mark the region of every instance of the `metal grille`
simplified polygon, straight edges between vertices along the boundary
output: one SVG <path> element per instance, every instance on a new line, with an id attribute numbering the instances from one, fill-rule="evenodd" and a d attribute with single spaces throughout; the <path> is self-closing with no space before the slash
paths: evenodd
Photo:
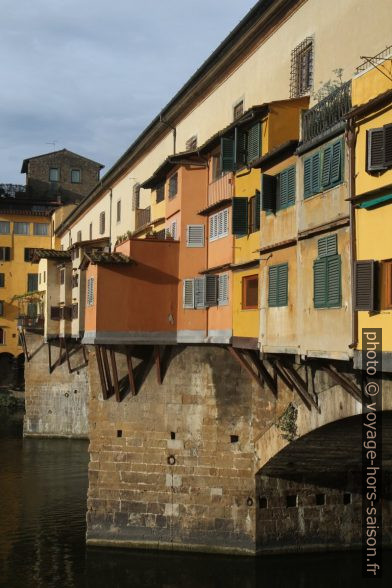
<path id="1" fill-rule="evenodd" d="M 376 55 L 367 59 L 359 65 L 356 69 L 356 74 L 366 70 L 372 65 L 380 65 L 382 61 L 392 56 L 392 45 L 386 48 Z"/>
<path id="2" fill-rule="evenodd" d="M 324 132 L 330 129 L 336 124 L 340 122 L 349 111 L 351 107 L 351 83 L 350 80 L 332 92 L 312 108 L 304 113 L 302 119 L 302 140 L 305 143 L 320 135 Z"/>
<path id="3" fill-rule="evenodd" d="M 313 37 L 308 37 L 303 41 L 292 51 L 291 56 L 290 94 L 290 98 L 294 98 L 299 97 L 307 93 L 312 88 L 313 82 Z"/>

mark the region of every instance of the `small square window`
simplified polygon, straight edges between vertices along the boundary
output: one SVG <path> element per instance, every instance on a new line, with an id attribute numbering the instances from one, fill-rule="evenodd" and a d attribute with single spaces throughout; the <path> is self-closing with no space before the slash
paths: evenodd
<path id="1" fill-rule="evenodd" d="M 49 181 L 52 182 L 58 182 L 60 178 L 60 172 L 59 168 L 55 167 L 51 167 L 49 170 Z"/>
<path id="2" fill-rule="evenodd" d="M 178 174 L 176 173 L 170 177 L 169 182 L 169 199 L 173 198 L 177 195 L 178 187 Z"/>
<path id="3" fill-rule="evenodd" d="M 80 183 L 81 181 L 81 173 L 80 169 L 72 169 L 71 172 L 71 183 Z"/>
<path id="4" fill-rule="evenodd" d="M 191 137 L 186 141 L 186 151 L 188 151 L 195 150 L 197 147 L 197 136 L 195 135 Z"/>
<path id="5" fill-rule="evenodd" d="M 296 494 L 292 495 L 287 495 L 286 498 L 286 504 L 287 508 L 294 508 L 298 506 L 298 498 Z"/>
<path id="6" fill-rule="evenodd" d="M 244 109 L 244 102 L 245 101 L 241 100 L 234 106 L 233 111 L 233 120 L 237 120 L 238 119 L 243 115 Z"/>
<path id="7" fill-rule="evenodd" d="M 325 494 L 317 494 L 315 495 L 316 505 L 321 506 L 325 505 L 326 503 L 326 498 Z"/>
<path id="8" fill-rule="evenodd" d="M 243 309 L 258 309 L 258 275 L 251 275 L 243 278 L 242 306 Z"/>
<path id="9" fill-rule="evenodd" d="M 293 50 L 291 56 L 291 67 L 290 90 L 290 97 L 293 98 L 302 96 L 311 90 L 313 83 L 313 41 L 312 37 L 308 37 Z"/>

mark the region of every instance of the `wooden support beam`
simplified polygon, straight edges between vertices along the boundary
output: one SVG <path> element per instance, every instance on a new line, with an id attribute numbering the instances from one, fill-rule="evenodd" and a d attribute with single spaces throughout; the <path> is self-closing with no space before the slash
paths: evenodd
<path id="1" fill-rule="evenodd" d="M 154 350 L 154 354 L 156 369 L 157 381 L 160 386 L 162 383 L 162 375 L 161 362 L 160 347 L 155 345 Z"/>
<path id="2" fill-rule="evenodd" d="M 322 364 L 322 369 L 331 376 L 334 381 L 338 384 L 352 396 L 358 402 L 362 403 L 362 394 L 360 389 L 352 382 L 345 376 L 337 371 L 332 364 Z"/>
<path id="3" fill-rule="evenodd" d="M 59 355 L 57 360 L 53 369 L 54 369 L 62 364 L 63 359 L 62 356 L 62 352 L 64 341 L 63 337 L 62 339 L 61 337 L 59 340 Z"/>
<path id="4" fill-rule="evenodd" d="M 101 351 L 99 344 L 94 346 L 95 350 L 96 356 L 99 374 L 100 377 L 101 387 L 104 401 L 108 399 L 108 392 L 105 378 L 103 365 Z"/>
<path id="5" fill-rule="evenodd" d="M 227 346 L 227 348 L 230 353 L 236 360 L 240 364 L 243 369 L 245 369 L 252 378 L 258 385 L 259 387 L 263 388 L 263 382 L 258 375 L 247 361 L 243 355 L 242 355 L 240 350 L 231 346 Z"/>
<path id="6" fill-rule="evenodd" d="M 69 352 L 67 341 L 67 340 L 68 339 L 64 338 L 64 343 L 65 353 L 68 369 L 69 373 L 73 373 L 72 372 L 70 361 Z"/>
<path id="7" fill-rule="evenodd" d="M 28 352 L 27 345 L 27 343 L 25 335 L 25 331 L 22 327 L 19 332 L 20 342 L 21 340 L 22 347 L 26 361 L 29 362 L 31 358 Z"/>
<path id="8" fill-rule="evenodd" d="M 101 345 L 100 346 L 102 359 L 103 361 L 103 365 L 106 383 L 108 398 L 112 395 L 113 391 L 113 387 L 111 377 L 109 365 L 107 354 L 107 350 L 105 346 Z"/>
<path id="9" fill-rule="evenodd" d="M 115 351 L 112 349 L 110 349 L 110 355 L 112 371 L 113 381 L 115 396 L 117 402 L 121 402 L 121 399 L 119 387 L 118 374 L 115 355 Z"/>
<path id="10" fill-rule="evenodd" d="M 128 350 L 127 357 L 127 364 L 128 368 L 129 384 L 131 393 L 134 397 L 137 393 L 135 379 L 134 371 L 132 361 L 132 357 L 130 352 Z"/>
<path id="11" fill-rule="evenodd" d="M 257 351 L 245 350 L 246 355 L 251 359 L 259 373 L 261 377 L 275 396 L 277 395 L 277 385 L 274 379 L 269 373 L 265 366 L 263 361 L 259 357 Z"/>
<path id="12" fill-rule="evenodd" d="M 292 391 L 294 387 L 292 383 L 288 378 L 285 372 L 281 367 L 280 364 L 275 361 L 274 360 L 273 365 L 274 369 L 277 374 L 282 380 L 285 384 Z"/>
<path id="13" fill-rule="evenodd" d="M 285 373 L 287 377 L 291 382 L 298 395 L 310 411 L 312 406 L 319 412 L 321 412 L 315 400 L 308 390 L 307 384 L 302 379 L 296 371 L 291 365 L 284 363 L 277 359 L 276 362 Z"/>
<path id="14" fill-rule="evenodd" d="M 48 349 L 48 369 L 50 375 L 52 372 L 51 352 L 51 344 L 50 340 L 47 341 Z"/>
<path id="15" fill-rule="evenodd" d="M 88 363 L 88 357 L 86 352 L 85 345 L 81 344 L 82 351 L 85 364 L 87 365 Z"/>

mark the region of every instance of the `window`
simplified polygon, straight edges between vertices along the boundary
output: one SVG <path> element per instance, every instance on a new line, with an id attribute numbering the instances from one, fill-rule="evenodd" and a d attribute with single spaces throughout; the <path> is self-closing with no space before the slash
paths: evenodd
<path id="1" fill-rule="evenodd" d="M 26 262 L 30 262 L 32 258 L 34 251 L 34 249 L 32 248 L 24 248 L 24 261 Z"/>
<path id="2" fill-rule="evenodd" d="M 51 167 L 49 170 L 49 181 L 52 182 L 58 182 L 60 177 L 59 170 L 59 168 Z"/>
<path id="3" fill-rule="evenodd" d="M 314 263 L 314 308 L 324 308 L 337 307 L 341 306 L 341 260 L 340 256 L 337 252 L 337 234 L 332 234 L 318 240 L 318 256 Z"/>
<path id="4" fill-rule="evenodd" d="M 65 269 L 63 268 L 61 269 L 60 270 L 60 284 L 63 285 L 65 284 Z"/>
<path id="5" fill-rule="evenodd" d="M 140 208 L 140 194 L 141 188 L 139 183 L 136 183 L 133 188 L 132 199 L 132 210 L 137 210 L 135 209 Z"/>
<path id="6" fill-rule="evenodd" d="M 0 287 L 5 287 L 5 275 L 4 273 L 0 273 Z"/>
<path id="7" fill-rule="evenodd" d="M 11 248 L 9 247 L 0 247 L 0 261 L 10 261 L 11 257 Z"/>
<path id="8" fill-rule="evenodd" d="M 91 224 L 90 222 L 89 229 L 89 240 L 92 240 L 93 228 L 92 222 Z"/>
<path id="9" fill-rule="evenodd" d="M 94 304 L 94 278 L 88 278 L 87 285 L 87 306 L 93 306 Z"/>
<path id="10" fill-rule="evenodd" d="M 174 198 L 177 194 L 178 190 L 178 173 L 176 173 L 170 177 L 169 182 L 169 199 L 170 199 Z"/>
<path id="11" fill-rule="evenodd" d="M 284 263 L 269 267 L 269 279 L 268 302 L 269 307 L 279 307 L 288 305 L 288 263 Z"/>
<path id="12" fill-rule="evenodd" d="M 368 130 L 367 133 L 367 172 L 381 171 L 392 167 L 392 124 L 389 124 L 382 127 Z"/>
<path id="13" fill-rule="evenodd" d="M 242 310 L 253 309 L 258 309 L 258 275 L 251 275 L 243 278 L 242 285 Z"/>
<path id="14" fill-rule="evenodd" d="M 99 221 L 99 231 L 101 235 L 104 234 L 105 230 L 105 212 L 101 212 L 100 214 Z"/>
<path id="15" fill-rule="evenodd" d="M 161 183 L 156 189 L 156 203 L 158 203 L 164 200 L 165 196 L 165 187 L 164 183 Z"/>
<path id="16" fill-rule="evenodd" d="M 0 316 L 4 316 L 4 301 L 0 300 Z"/>
<path id="17" fill-rule="evenodd" d="M 295 204 L 296 192 L 296 170 L 295 166 L 292 166 L 283 170 L 275 176 L 263 174 L 261 183 L 262 191 L 262 209 L 268 213 L 280 211 Z"/>
<path id="18" fill-rule="evenodd" d="M 47 236 L 49 233 L 49 224 L 45 223 L 34 223 L 33 226 L 33 231 L 34 235 L 41 236 Z"/>
<path id="19" fill-rule="evenodd" d="M 217 305 L 218 299 L 218 278 L 214 275 L 205 275 L 205 276 L 187 279 L 183 280 L 183 308 L 192 309 L 194 308 L 199 309 Z"/>
<path id="20" fill-rule="evenodd" d="M 183 281 L 183 308 L 186 309 L 193 309 L 194 307 L 194 279 L 186 279 L 184 280 Z"/>
<path id="21" fill-rule="evenodd" d="M 213 155 L 211 159 L 211 182 L 213 182 L 219 179 L 222 175 L 221 166 L 220 168 L 221 162 L 221 160 L 220 155 Z"/>
<path id="22" fill-rule="evenodd" d="M 77 272 L 74 272 L 72 275 L 72 288 L 74 288 L 78 287 L 78 278 L 79 276 Z"/>
<path id="23" fill-rule="evenodd" d="M 82 233 L 80 230 L 78 231 L 77 232 L 76 242 L 81 242 L 82 240 Z"/>
<path id="24" fill-rule="evenodd" d="M 233 119 L 234 121 L 238 119 L 243 115 L 244 109 L 244 101 L 242 100 L 235 104 L 235 105 L 233 109 Z"/>
<path id="25" fill-rule="evenodd" d="M 254 125 L 247 129 L 236 127 L 233 135 L 221 138 L 220 165 L 220 172 L 235 171 L 249 164 L 260 156 L 261 152 L 261 125 L 258 121 Z"/>
<path id="26" fill-rule="evenodd" d="M 168 229 L 167 230 L 167 236 L 171 236 L 173 239 L 177 239 L 177 221 L 172 221 L 170 224 Z"/>
<path id="27" fill-rule="evenodd" d="M 121 220 L 121 200 L 119 200 L 117 201 L 116 210 L 116 220 L 118 224 Z"/>
<path id="28" fill-rule="evenodd" d="M 197 136 L 195 135 L 191 137 L 186 141 L 186 151 L 191 151 L 196 149 L 197 147 Z"/>
<path id="29" fill-rule="evenodd" d="M 10 222 L 8 221 L 0 221 L 0 234 L 9 234 L 10 232 Z"/>
<path id="30" fill-rule="evenodd" d="M 14 233 L 20 235 L 29 235 L 29 223 L 23 222 L 14 222 Z"/>
<path id="31" fill-rule="evenodd" d="M 2 328 L 0 328 L 0 345 L 4 345 L 6 341 L 5 340 L 5 330 Z"/>
<path id="32" fill-rule="evenodd" d="M 29 273 L 27 276 L 27 291 L 30 292 L 37 291 L 38 289 L 38 274 L 33 274 Z"/>
<path id="33" fill-rule="evenodd" d="M 229 233 L 228 229 L 229 215 L 229 209 L 225 209 L 214 214 L 209 217 L 209 241 L 213 241 L 220 238 L 227 236 Z"/>
<path id="34" fill-rule="evenodd" d="M 260 192 L 257 190 L 255 195 L 249 199 L 246 197 L 233 197 L 232 214 L 232 233 L 237 237 L 241 237 L 252 233 L 260 229 Z"/>
<path id="35" fill-rule="evenodd" d="M 311 89 L 313 84 L 313 39 L 309 36 L 293 50 L 291 56 L 290 96 L 292 98 L 296 98 L 308 93 Z"/>
<path id="36" fill-rule="evenodd" d="M 322 191 L 333 187 L 342 182 L 343 176 L 343 172 L 342 168 L 343 160 L 342 154 L 343 150 L 343 141 L 340 139 L 324 147 L 320 150 L 304 160 L 304 198 L 307 198 Z"/>
<path id="37" fill-rule="evenodd" d="M 228 304 L 229 298 L 228 288 L 229 280 L 229 276 L 226 272 L 226 274 L 223 274 L 219 275 L 218 280 L 218 305 L 221 306 Z"/>
<path id="38" fill-rule="evenodd" d="M 78 303 L 73 303 L 71 309 L 71 318 L 73 319 L 77 319 L 78 317 Z"/>
<path id="39" fill-rule="evenodd" d="M 354 295 L 354 309 L 360 311 L 374 311 L 379 309 L 388 310 L 392 309 L 392 260 L 377 261 L 373 260 L 361 260 L 355 262 L 354 271 L 354 282 L 355 286 Z"/>
<path id="40" fill-rule="evenodd" d="M 198 247 L 204 247 L 204 225 L 187 225 L 187 247 L 193 248 Z"/>
<path id="41" fill-rule="evenodd" d="M 71 172 L 71 183 L 80 183 L 81 181 L 81 170 L 79 169 L 72 169 Z"/>

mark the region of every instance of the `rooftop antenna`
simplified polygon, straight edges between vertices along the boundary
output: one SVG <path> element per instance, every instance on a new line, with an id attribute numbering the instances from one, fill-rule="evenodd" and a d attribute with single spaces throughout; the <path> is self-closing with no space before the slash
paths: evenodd
<path id="1" fill-rule="evenodd" d="M 48 142 L 46 142 L 46 144 L 53 145 L 53 151 L 54 153 L 56 149 L 56 145 L 57 141 L 55 139 L 54 141 Z"/>

